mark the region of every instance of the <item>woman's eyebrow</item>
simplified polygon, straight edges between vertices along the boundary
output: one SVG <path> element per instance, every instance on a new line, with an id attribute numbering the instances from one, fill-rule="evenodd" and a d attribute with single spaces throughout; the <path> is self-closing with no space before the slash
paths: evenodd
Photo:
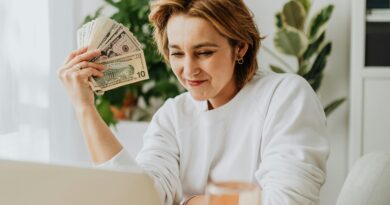
<path id="1" fill-rule="evenodd" d="M 193 46 L 192 45 L 192 49 L 196 49 L 204 47 L 214 47 L 219 48 L 220 46 L 214 43 L 210 42 L 204 42 L 197 44 Z M 179 46 L 175 44 L 169 44 L 168 47 L 170 48 L 181 49 L 180 46 Z"/>
<path id="2" fill-rule="evenodd" d="M 210 42 L 204 42 L 193 46 L 192 48 L 195 49 L 203 47 L 214 47 L 219 48 L 220 46 L 214 43 Z"/>

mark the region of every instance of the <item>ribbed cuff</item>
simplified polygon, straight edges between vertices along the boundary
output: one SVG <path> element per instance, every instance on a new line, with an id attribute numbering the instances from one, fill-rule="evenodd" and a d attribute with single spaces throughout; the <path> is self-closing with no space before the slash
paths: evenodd
<path id="1" fill-rule="evenodd" d="M 108 169 L 121 169 L 119 170 L 126 169 L 141 169 L 131 155 L 123 148 L 120 152 L 119 152 L 113 157 L 109 160 L 100 164 L 96 165 L 95 167 L 99 168 Z"/>

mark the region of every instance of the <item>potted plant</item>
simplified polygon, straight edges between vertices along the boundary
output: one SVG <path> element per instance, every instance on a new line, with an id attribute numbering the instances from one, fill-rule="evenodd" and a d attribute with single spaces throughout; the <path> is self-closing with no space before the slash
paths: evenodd
<path id="1" fill-rule="evenodd" d="M 332 47 L 332 42 L 326 40 L 326 30 L 328 22 L 334 9 L 334 5 L 329 5 L 323 8 L 310 19 L 308 15 L 312 5 L 312 0 L 290 0 L 284 4 L 282 11 L 278 12 L 276 15 L 276 24 L 277 30 L 273 40 L 275 46 L 278 51 L 286 55 L 294 57 L 297 61 L 297 68 L 293 68 L 280 57 L 269 49 L 264 47 L 266 51 L 278 60 L 285 67 L 279 67 L 274 65 L 270 65 L 271 70 L 278 73 L 293 72 L 301 76 L 306 79 L 314 90 L 317 91 L 320 87 L 323 77 L 323 72 L 326 67 L 328 57 L 331 53 Z M 327 116 L 340 105 L 345 101 L 345 98 L 340 98 L 327 105 L 324 110 Z"/>
<path id="2" fill-rule="evenodd" d="M 122 24 L 130 29 L 130 30 L 142 44 L 146 62 L 148 68 L 150 79 L 148 80 L 120 87 L 116 89 L 107 92 L 102 96 L 95 96 L 95 104 L 101 116 L 108 125 L 115 125 L 119 119 L 127 119 L 141 121 L 148 120 L 163 102 L 168 98 L 175 96 L 184 91 L 173 74 L 164 62 L 163 58 L 158 54 L 156 46 L 153 39 L 152 26 L 149 24 L 148 15 L 150 13 L 149 0 L 121 0 L 117 1 L 111 0 L 104 0 L 105 4 L 101 7 L 92 15 L 87 16 L 84 20 L 84 23 L 92 20 L 100 16 L 103 9 L 107 7 L 114 7 L 116 12 L 111 15 L 110 18 Z"/>

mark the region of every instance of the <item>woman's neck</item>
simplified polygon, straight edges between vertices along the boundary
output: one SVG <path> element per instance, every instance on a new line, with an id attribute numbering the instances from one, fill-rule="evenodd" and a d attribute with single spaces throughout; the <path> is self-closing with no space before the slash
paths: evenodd
<path id="1" fill-rule="evenodd" d="M 208 110 L 211 110 L 222 106 L 227 103 L 234 98 L 239 91 L 240 90 L 236 85 L 234 81 L 233 82 L 228 84 L 213 98 L 207 100 L 208 106 Z"/>

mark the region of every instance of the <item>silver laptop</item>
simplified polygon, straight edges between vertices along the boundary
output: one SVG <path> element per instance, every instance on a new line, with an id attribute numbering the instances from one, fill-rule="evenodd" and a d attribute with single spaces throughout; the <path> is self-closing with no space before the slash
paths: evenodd
<path id="1" fill-rule="evenodd" d="M 139 170 L 113 171 L 99 169 L 80 167 L 63 166 L 38 163 L 0 160 L 0 204 L 3 205 L 161 205 L 158 194 L 153 185 L 153 182 L 147 174 Z"/>

